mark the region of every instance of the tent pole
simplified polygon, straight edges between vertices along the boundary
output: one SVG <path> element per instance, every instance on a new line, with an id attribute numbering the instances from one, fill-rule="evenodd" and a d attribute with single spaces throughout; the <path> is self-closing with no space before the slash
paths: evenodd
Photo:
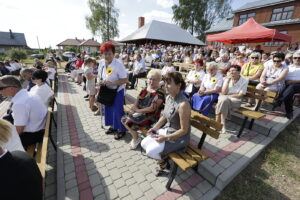
<path id="1" fill-rule="evenodd" d="M 270 54 L 271 52 L 272 44 L 273 42 L 276 30 L 274 30 L 274 31 L 271 42 L 270 49 Z"/>

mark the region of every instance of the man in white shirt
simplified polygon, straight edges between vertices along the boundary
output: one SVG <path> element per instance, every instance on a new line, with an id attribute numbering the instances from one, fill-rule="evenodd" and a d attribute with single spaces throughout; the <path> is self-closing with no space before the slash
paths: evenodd
<path id="1" fill-rule="evenodd" d="M 282 102 L 284 102 L 286 112 L 286 116 L 289 120 L 293 118 L 293 98 L 294 94 L 299 93 L 300 93 L 300 51 L 298 51 L 293 54 L 293 64 L 289 66 L 289 71 L 286 77 L 285 82 L 286 86 L 284 90 L 282 91 L 277 100 L 273 105 L 273 110 L 277 107 L 281 106 Z"/>
<path id="2" fill-rule="evenodd" d="M 132 71 L 129 75 L 129 79 L 128 77 L 130 84 L 131 82 L 131 86 L 130 89 L 134 89 L 134 84 L 135 86 L 136 80 L 137 78 L 146 77 L 146 74 L 145 63 L 140 54 L 137 54 L 136 61 L 134 62 L 133 69 L 133 73 Z"/>
<path id="3" fill-rule="evenodd" d="M 13 121 L 14 119 L 14 125 L 19 135 L 20 135 L 21 141 L 25 149 L 29 145 L 41 142 L 43 138 L 47 112 L 47 108 L 44 104 L 40 98 L 34 95 L 30 95 L 25 89 L 22 89 L 20 81 L 14 76 L 7 75 L 0 78 L 0 94 L 7 97 L 11 97 L 12 107 L 11 106 Z"/>

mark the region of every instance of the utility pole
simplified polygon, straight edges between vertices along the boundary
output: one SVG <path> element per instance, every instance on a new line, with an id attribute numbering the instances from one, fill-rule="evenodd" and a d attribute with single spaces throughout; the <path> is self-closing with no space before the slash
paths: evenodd
<path id="1" fill-rule="evenodd" d="M 38 36 L 37 37 L 37 41 L 39 49 L 40 52 L 40 46 Z"/>

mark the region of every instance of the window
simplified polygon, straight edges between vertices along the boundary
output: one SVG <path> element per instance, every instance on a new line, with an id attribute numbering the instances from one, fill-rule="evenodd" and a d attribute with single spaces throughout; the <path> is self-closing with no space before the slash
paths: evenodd
<path id="1" fill-rule="evenodd" d="M 284 42 L 267 42 L 266 41 L 265 46 L 280 46 L 284 44 Z M 289 32 L 285 31 L 280 31 L 278 32 L 286 34 Z"/>
<path id="2" fill-rule="evenodd" d="M 249 18 L 254 17 L 255 17 L 255 13 L 250 13 L 241 15 L 240 14 L 239 21 L 238 25 L 240 25 L 247 21 Z"/>
<path id="3" fill-rule="evenodd" d="M 271 18 L 271 21 L 277 21 L 282 20 L 291 19 L 293 14 L 294 8 L 294 6 L 288 6 L 283 8 L 279 8 L 273 9 L 273 10 Z"/>

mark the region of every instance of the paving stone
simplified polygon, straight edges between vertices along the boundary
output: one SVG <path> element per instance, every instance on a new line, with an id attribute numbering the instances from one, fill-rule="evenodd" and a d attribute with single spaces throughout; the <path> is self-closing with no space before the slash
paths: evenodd
<path id="1" fill-rule="evenodd" d="M 203 194 L 204 194 L 209 190 L 213 187 L 212 186 L 208 181 L 205 180 L 203 181 L 196 186 L 196 188 L 198 188 L 202 193 Z"/>
<path id="2" fill-rule="evenodd" d="M 130 186 L 136 183 L 135 179 L 133 178 L 131 178 L 125 181 L 127 186 Z"/>
<path id="3" fill-rule="evenodd" d="M 159 195 L 165 192 L 166 190 L 164 186 L 163 186 L 159 180 L 156 180 L 154 181 L 150 184 L 154 190 L 155 190 L 158 195 Z"/>
<path id="4" fill-rule="evenodd" d="M 232 162 L 229 160 L 225 158 L 223 158 L 218 164 L 225 169 L 232 165 Z"/>
<path id="5" fill-rule="evenodd" d="M 113 182 L 113 183 L 117 189 L 122 188 L 120 187 L 125 186 L 125 181 L 123 179 L 119 179 Z"/>
<path id="6" fill-rule="evenodd" d="M 79 199 L 79 193 L 77 187 L 75 188 L 73 188 L 66 191 L 66 198 L 71 200 L 75 200 Z"/>
<path id="7" fill-rule="evenodd" d="M 128 171 L 124 172 L 123 171 L 122 176 L 123 180 L 128 180 L 126 179 L 132 178 L 132 174 Z"/>
<path id="8" fill-rule="evenodd" d="M 103 194 L 96 196 L 97 197 L 93 200 L 107 200 L 106 195 L 104 194 Z"/>
<path id="9" fill-rule="evenodd" d="M 133 173 L 133 178 L 138 182 L 136 183 L 140 183 L 146 180 L 145 176 L 140 172 L 139 171 L 135 173 Z"/>
<path id="10" fill-rule="evenodd" d="M 90 176 L 89 175 L 89 180 L 92 187 L 94 187 L 100 184 L 101 184 L 101 180 L 100 179 L 99 174 L 94 174 Z"/>
<path id="11" fill-rule="evenodd" d="M 142 195 L 143 197 L 143 193 L 142 191 L 137 184 L 135 184 L 130 186 L 129 185 L 129 190 L 134 199 L 137 199 L 141 197 Z"/>
<path id="12" fill-rule="evenodd" d="M 94 187 L 93 188 L 92 190 L 94 197 L 99 196 L 99 195 L 104 193 L 104 186 L 100 184 Z"/>
<path id="13" fill-rule="evenodd" d="M 107 199 L 115 199 L 119 196 L 118 195 L 117 191 L 114 185 L 109 185 L 109 186 L 104 188 Z"/>
<path id="14" fill-rule="evenodd" d="M 72 179 L 68 181 L 67 181 L 65 185 L 67 190 L 72 188 L 77 187 L 77 180 L 76 179 Z"/>
<path id="15" fill-rule="evenodd" d="M 129 188 L 126 186 L 122 186 L 124 187 L 119 188 L 117 191 L 120 198 L 126 197 L 126 196 L 130 194 Z"/>

